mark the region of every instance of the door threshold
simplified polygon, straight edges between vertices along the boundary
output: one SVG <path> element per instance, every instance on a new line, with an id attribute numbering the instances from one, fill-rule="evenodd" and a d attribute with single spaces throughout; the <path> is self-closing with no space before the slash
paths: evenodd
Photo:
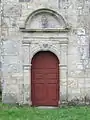
<path id="1" fill-rule="evenodd" d="M 37 108 L 46 109 L 55 109 L 59 107 L 49 106 L 37 106 Z"/>

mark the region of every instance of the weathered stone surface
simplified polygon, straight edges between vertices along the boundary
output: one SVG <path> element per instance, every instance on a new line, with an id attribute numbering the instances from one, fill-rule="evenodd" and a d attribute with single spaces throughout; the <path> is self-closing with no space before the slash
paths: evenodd
<path id="1" fill-rule="evenodd" d="M 54 53 L 58 57 L 59 61 L 60 91 L 60 99 L 62 102 L 68 100 L 72 100 L 77 98 L 81 100 L 86 95 L 90 98 L 89 92 L 90 94 L 90 84 L 89 80 L 90 76 L 90 35 L 90 0 L 55 0 L 32 0 L 25 2 L 19 2 L 19 0 L 4 0 L 0 5 L 1 9 L 0 14 L 0 26 L 0 31 L 1 39 L 0 49 L 1 61 L 2 65 L 0 69 L 2 71 L 3 75 L 1 78 L 3 89 L 2 99 L 4 103 L 15 103 L 17 102 L 21 104 L 32 104 L 31 97 L 31 61 L 34 55 L 39 51 L 50 51 Z M 15 92 L 11 92 L 12 89 Z M 24 29 L 19 29 L 19 27 Z M 58 18 L 58 14 L 60 14 L 59 16 Z"/>
<path id="2" fill-rule="evenodd" d="M 12 93 L 8 94 L 10 93 L 7 93 L 3 94 L 3 103 L 8 103 L 12 104 L 13 102 L 13 104 L 17 103 L 17 96 Z"/>
<path id="3" fill-rule="evenodd" d="M 27 29 L 31 28 L 32 29 L 48 28 L 61 28 L 65 27 L 65 24 L 61 16 L 59 20 L 58 21 L 58 17 L 56 18 L 57 17 L 51 14 L 52 13 L 47 13 L 47 11 L 43 11 L 43 13 L 41 12 L 42 13 L 38 13 L 34 16 L 32 17 L 34 18 L 31 18 L 27 21 L 26 26 Z M 37 26 L 34 26 L 35 25 Z"/>
<path id="4" fill-rule="evenodd" d="M 14 55 L 12 56 L 17 55 L 19 54 L 20 47 L 20 45 L 19 41 L 15 40 L 17 41 L 9 40 L 8 41 L 4 41 L 3 44 L 3 54 L 9 56 L 10 55 Z"/>

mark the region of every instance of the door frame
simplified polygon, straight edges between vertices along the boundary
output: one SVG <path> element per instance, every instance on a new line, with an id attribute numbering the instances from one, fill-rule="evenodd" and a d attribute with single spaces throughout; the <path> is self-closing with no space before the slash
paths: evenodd
<path id="1" fill-rule="evenodd" d="M 23 84 L 24 84 L 23 91 L 23 104 L 29 104 L 30 106 L 32 105 L 31 96 L 31 65 L 32 67 L 31 61 L 33 57 L 37 52 L 42 51 L 49 51 L 55 54 L 60 62 L 59 67 L 59 86 L 60 84 L 59 92 L 60 100 L 58 101 L 58 105 L 62 104 L 63 102 L 62 98 L 64 94 L 64 96 L 65 100 L 63 101 L 67 100 L 68 96 L 68 73 L 67 75 L 68 71 L 68 59 L 67 55 L 68 49 L 68 41 L 67 43 L 68 38 L 64 37 L 61 39 L 59 40 L 62 40 L 60 44 L 60 41 L 56 41 L 59 39 L 57 38 L 52 38 L 56 40 L 54 42 L 57 44 L 52 45 L 52 42 L 48 42 L 49 43 L 45 44 L 46 42 L 46 40 L 42 42 L 38 43 L 36 42 L 40 39 L 43 39 L 39 37 L 39 38 L 37 37 L 35 42 L 33 39 L 33 43 L 29 42 L 30 40 L 26 42 L 26 41 L 25 39 L 22 43 L 24 44 L 22 44 L 23 54 L 24 56 L 25 54 L 25 58 L 23 55 Z M 59 47 L 57 46 L 58 44 L 59 46 Z M 47 40 L 49 41 L 49 39 Z M 63 83 L 64 81 L 64 85 Z"/>

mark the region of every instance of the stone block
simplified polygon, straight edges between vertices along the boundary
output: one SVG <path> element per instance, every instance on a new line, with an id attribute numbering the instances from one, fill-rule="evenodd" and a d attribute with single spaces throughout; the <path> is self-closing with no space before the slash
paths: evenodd
<path id="1" fill-rule="evenodd" d="M 31 100 L 30 95 L 30 85 L 26 84 L 24 86 L 24 104 L 29 104 L 30 100 Z"/>
<path id="2" fill-rule="evenodd" d="M 10 93 L 3 93 L 2 102 L 5 103 L 11 104 L 15 104 L 19 101 L 17 101 L 17 97 L 16 94 Z"/>
<path id="3" fill-rule="evenodd" d="M 3 51 L 4 49 L 3 54 L 6 55 L 14 55 L 12 56 L 16 55 L 19 55 L 20 48 L 20 44 L 19 41 L 7 40 L 9 41 L 4 41 L 3 44 Z"/>
<path id="4" fill-rule="evenodd" d="M 60 88 L 60 100 L 62 101 L 66 101 L 67 97 L 67 88 L 66 87 L 68 86 L 65 86 L 61 85 Z"/>
<path id="5" fill-rule="evenodd" d="M 71 88 L 76 88 L 77 90 L 78 86 L 78 82 L 76 78 L 68 78 L 68 87 Z"/>
<path id="6" fill-rule="evenodd" d="M 76 89 L 72 89 L 72 94 L 76 95 L 74 94 L 80 94 L 80 89 L 78 88 Z"/>
<path id="7" fill-rule="evenodd" d="M 29 48 L 30 50 L 29 45 L 27 45 L 25 46 L 24 44 L 23 49 L 23 64 L 29 64 L 30 59 L 29 55 L 30 53 L 28 52 L 30 52 Z"/>
<path id="8" fill-rule="evenodd" d="M 67 69 L 60 68 L 60 79 L 67 79 Z"/>

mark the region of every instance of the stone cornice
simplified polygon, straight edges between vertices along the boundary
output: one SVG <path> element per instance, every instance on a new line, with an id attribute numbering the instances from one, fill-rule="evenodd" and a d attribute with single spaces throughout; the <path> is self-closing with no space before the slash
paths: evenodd
<path id="1" fill-rule="evenodd" d="M 66 28 L 62 29 L 58 28 L 54 28 L 42 29 L 27 29 L 20 27 L 20 31 L 23 32 L 69 32 L 70 30 L 70 28 Z"/>
<path id="2" fill-rule="evenodd" d="M 28 45 L 32 43 L 33 44 L 38 44 L 38 42 L 36 41 L 32 42 L 28 40 L 23 40 L 22 43 L 23 44 L 27 45 L 26 44 Z M 61 44 L 68 44 L 68 40 L 61 40 L 59 41 L 54 41 L 55 45 L 56 43 Z M 48 41 L 47 40 L 47 42 L 48 42 Z"/>

